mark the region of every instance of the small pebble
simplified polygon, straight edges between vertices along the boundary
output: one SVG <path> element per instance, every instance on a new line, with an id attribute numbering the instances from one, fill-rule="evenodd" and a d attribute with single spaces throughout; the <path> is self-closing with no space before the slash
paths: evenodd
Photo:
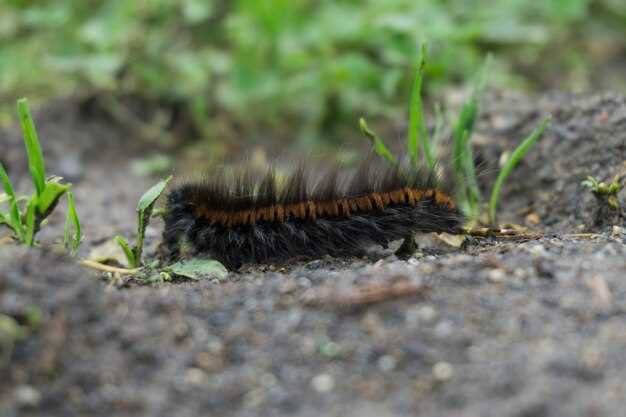
<path id="1" fill-rule="evenodd" d="M 296 278 L 298 286 L 304 288 L 310 288 L 312 285 L 311 280 L 308 278 L 303 276 Z"/>
<path id="2" fill-rule="evenodd" d="M 407 324 L 411 327 L 417 327 L 421 323 L 429 323 L 433 321 L 437 317 L 437 313 L 435 309 L 427 304 L 423 306 L 408 309 L 405 313 L 405 319 Z"/>
<path id="3" fill-rule="evenodd" d="M 437 338 L 443 339 L 449 337 L 453 332 L 453 327 L 452 323 L 448 320 L 442 320 L 436 325 L 434 329 L 434 333 Z"/>
<path id="4" fill-rule="evenodd" d="M 321 355 L 325 357 L 330 359 L 335 357 L 339 355 L 341 350 L 340 346 L 336 343 L 332 341 L 328 340 L 321 342 L 319 350 L 321 354 Z"/>
<path id="5" fill-rule="evenodd" d="M 451 379 L 454 373 L 454 369 L 453 369 L 452 365 L 446 362 L 439 362 L 434 365 L 432 370 L 433 376 L 437 381 L 442 382 L 447 381 Z"/>
<path id="6" fill-rule="evenodd" d="M 19 385 L 14 392 L 16 403 L 23 407 L 35 407 L 40 403 L 41 399 L 41 395 L 39 391 L 33 387 L 29 385 Z"/>
<path id="7" fill-rule="evenodd" d="M 207 374 L 202 370 L 198 368 L 189 368 L 185 374 L 185 382 L 195 385 L 200 385 L 204 383 L 207 379 Z"/>
<path id="8" fill-rule="evenodd" d="M 525 219 L 527 223 L 534 225 L 538 225 L 539 224 L 541 220 L 538 214 L 534 212 L 532 212 L 528 214 Z"/>
<path id="9" fill-rule="evenodd" d="M 431 306 L 427 305 L 420 307 L 418 311 L 419 319 L 422 321 L 427 323 L 432 321 L 437 317 L 437 313 L 435 309 Z"/>
<path id="10" fill-rule="evenodd" d="M 381 357 L 380 357 L 378 361 L 378 366 L 381 371 L 388 372 L 394 370 L 396 366 L 397 362 L 395 358 L 393 356 L 389 355 L 385 355 Z"/>
<path id="11" fill-rule="evenodd" d="M 209 341 L 208 341 L 206 346 L 207 346 L 208 351 L 214 354 L 220 354 L 222 353 L 224 349 L 224 345 L 222 341 L 218 338 L 213 336 L 210 336 Z"/>
<path id="12" fill-rule="evenodd" d="M 281 283 L 278 290 L 282 294 L 287 294 L 291 293 L 297 289 L 297 282 L 294 280 L 289 279 L 285 282 Z"/>
<path id="13" fill-rule="evenodd" d="M 536 256 L 543 256 L 547 255 L 547 251 L 544 246 L 540 244 L 537 244 L 530 247 L 529 250 L 530 253 Z"/>
<path id="14" fill-rule="evenodd" d="M 504 270 L 500 269 L 493 269 L 489 271 L 488 275 L 488 279 L 490 282 L 497 283 L 503 282 L 505 280 L 506 274 Z"/>
<path id="15" fill-rule="evenodd" d="M 321 268 L 324 266 L 324 262 L 321 260 L 315 260 L 305 264 L 304 268 L 308 270 L 316 270 Z"/>
<path id="16" fill-rule="evenodd" d="M 323 394 L 332 391 L 335 385 L 335 380 L 331 375 L 323 373 L 325 374 L 320 374 L 316 376 L 312 379 L 311 384 L 312 388 L 319 393 Z"/>
<path id="17" fill-rule="evenodd" d="M 526 271 L 522 268 L 515 268 L 513 272 L 513 275 L 517 278 L 525 278 L 527 274 L 526 275 Z"/>
<path id="18" fill-rule="evenodd" d="M 278 379 L 273 374 L 268 372 L 261 375 L 259 379 L 263 387 L 271 387 L 277 385 L 278 381 Z"/>

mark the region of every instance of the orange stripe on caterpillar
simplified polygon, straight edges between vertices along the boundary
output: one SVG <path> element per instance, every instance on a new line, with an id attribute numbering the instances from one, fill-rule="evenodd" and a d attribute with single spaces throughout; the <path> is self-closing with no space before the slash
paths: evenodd
<path id="1" fill-rule="evenodd" d="M 197 217 L 206 219 L 210 224 L 221 224 L 227 226 L 234 226 L 252 224 L 259 222 L 276 222 L 281 223 L 290 218 L 303 220 L 307 219 L 313 221 L 319 218 L 348 217 L 354 214 L 383 209 L 391 205 L 405 205 L 414 206 L 423 200 L 431 200 L 437 205 L 450 209 L 456 208 L 452 197 L 437 189 L 431 189 L 421 190 L 404 187 L 403 189 L 386 192 L 374 192 L 364 196 L 345 198 L 334 201 L 308 201 L 289 204 L 277 204 L 265 207 L 232 211 L 226 210 L 212 210 L 199 206 L 195 206 L 194 213 Z"/>

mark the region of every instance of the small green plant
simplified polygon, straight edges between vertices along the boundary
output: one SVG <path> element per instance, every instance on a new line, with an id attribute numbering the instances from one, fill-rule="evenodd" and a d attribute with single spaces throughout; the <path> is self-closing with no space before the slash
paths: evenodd
<path id="1" fill-rule="evenodd" d="M 143 245 L 146 229 L 152 216 L 156 216 L 158 211 L 164 212 L 164 209 L 155 209 L 155 204 L 173 177 L 171 175 L 153 186 L 141 196 L 137 206 L 137 234 L 135 243 L 132 247 L 125 238 L 119 235 L 113 238 L 123 251 L 128 268 L 120 268 L 107 265 L 95 260 L 85 260 L 80 263 L 88 267 L 106 272 L 109 276 L 119 278 L 122 274 L 132 276 L 132 278 L 145 284 L 155 284 L 169 281 L 176 277 L 197 280 L 211 278 L 222 280 L 226 278 L 228 271 L 220 262 L 210 259 L 196 259 L 182 260 L 170 265 L 164 265 L 156 259 L 144 264 L 142 260 Z"/>
<path id="2" fill-rule="evenodd" d="M 61 177 L 54 177 L 46 178 L 44 159 L 37 133 L 26 99 L 18 99 L 17 108 L 28 158 L 28 165 L 35 191 L 31 197 L 18 197 L 15 193 L 13 186 L 4 167 L 0 163 L 0 179 L 4 192 L 0 199 L 0 203 L 6 202 L 8 206 L 8 212 L 0 211 L 0 224 L 4 224 L 10 228 L 15 239 L 28 246 L 33 246 L 35 242 L 35 235 L 40 229 L 42 224 L 54 209 L 63 195 L 68 194 L 72 184 L 61 183 Z M 73 212 L 72 217 L 75 223 L 77 233 L 80 234 L 79 220 L 72 200 L 68 205 L 69 211 Z M 73 245 L 75 252 L 80 242 L 80 237 L 78 237 Z"/>
<path id="3" fill-rule="evenodd" d="M 477 179 L 476 170 L 470 138 L 474 129 L 476 119 L 479 112 L 479 101 L 486 84 L 486 80 L 491 58 L 489 56 L 474 82 L 473 90 L 470 96 L 463 105 L 452 131 L 453 170 L 458 186 L 458 201 L 461 208 L 467 216 L 470 226 L 478 222 L 484 203 Z M 426 47 L 422 45 L 409 103 L 409 129 L 407 137 L 407 150 L 412 166 L 417 167 L 421 162 L 420 154 L 430 169 L 435 168 L 436 160 L 433 150 L 441 139 L 443 127 L 443 119 L 439 105 L 435 108 L 436 120 L 435 130 L 431 139 L 426 126 L 421 93 L 424 70 L 426 63 Z M 531 135 L 518 146 L 500 172 L 493 186 L 489 202 L 488 216 L 491 224 L 496 224 L 496 210 L 500 193 L 504 183 L 514 168 L 539 139 L 548 125 L 551 118 L 546 117 Z M 359 121 L 360 130 L 372 141 L 374 151 L 392 164 L 397 165 L 398 160 L 379 137 L 369 128 L 362 117 Z"/>
<path id="4" fill-rule="evenodd" d="M 624 186 L 619 176 L 616 176 L 612 182 L 607 184 L 607 183 L 599 181 L 595 177 L 588 176 L 586 180 L 581 183 L 590 189 L 597 198 L 605 200 L 609 207 L 616 210 L 619 210 L 620 206 L 617 194 L 621 191 Z"/>
<path id="5" fill-rule="evenodd" d="M 137 235 L 135 245 L 131 248 L 130 244 L 121 236 L 116 236 L 115 239 L 123 251 L 126 257 L 129 268 L 139 268 L 142 264 L 142 259 L 143 244 L 145 235 L 145 231 L 148 225 L 156 202 L 165 189 L 167 185 L 172 178 L 172 175 L 152 187 L 141 196 L 137 208 Z"/>

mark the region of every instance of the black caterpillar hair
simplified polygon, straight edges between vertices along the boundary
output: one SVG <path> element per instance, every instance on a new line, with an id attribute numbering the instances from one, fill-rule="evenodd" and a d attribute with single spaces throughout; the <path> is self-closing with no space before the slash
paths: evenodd
<path id="1" fill-rule="evenodd" d="M 443 186 L 434 170 L 429 172 L 374 163 L 372 159 L 368 157 L 352 175 L 340 175 L 338 168 L 331 169 L 317 181 L 312 180 L 312 171 L 301 166 L 281 181 L 272 167 L 263 175 L 255 177 L 249 169 L 236 172 L 218 170 L 208 174 L 204 180 L 180 185 L 168 194 L 162 248 L 169 259 L 181 257 L 181 247 L 190 248 L 194 256 L 200 255 L 217 259 L 231 269 L 239 268 L 243 263 L 260 263 L 282 261 L 298 256 L 313 258 L 325 255 L 338 256 L 361 255 L 366 245 L 377 244 L 386 247 L 389 242 L 410 236 L 414 233 L 442 232 L 459 233 L 464 218 L 451 197 L 450 187 Z"/>

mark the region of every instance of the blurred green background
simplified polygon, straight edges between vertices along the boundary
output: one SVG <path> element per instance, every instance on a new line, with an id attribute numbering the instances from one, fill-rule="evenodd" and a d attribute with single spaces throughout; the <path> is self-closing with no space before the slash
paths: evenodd
<path id="1" fill-rule="evenodd" d="M 95 100 L 123 120 L 126 115 L 170 130 L 174 122 L 185 127 L 181 134 L 215 140 L 227 130 L 246 136 L 270 131 L 306 142 L 339 140 L 348 128 L 356 133 L 356 121 L 361 114 L 372 120 L 402 121 L 419 44 L 425 40 L 429 47 L 425 93 L 432 98 L 464 84 L 477 71 L 489 51 L 496 57 L 489 76 L 489 86 L 535 92 L 551 89 L 582 91 L 610 90 L 626 92 L 626 0 L 366 0 L 362 1 L 286 0 L 1 0 L 0 13 L 0 111 L 13 113 L 14 99 L 24 96 L 38 103 L 60 95 L 74 94 L 85 100 Z"/>

